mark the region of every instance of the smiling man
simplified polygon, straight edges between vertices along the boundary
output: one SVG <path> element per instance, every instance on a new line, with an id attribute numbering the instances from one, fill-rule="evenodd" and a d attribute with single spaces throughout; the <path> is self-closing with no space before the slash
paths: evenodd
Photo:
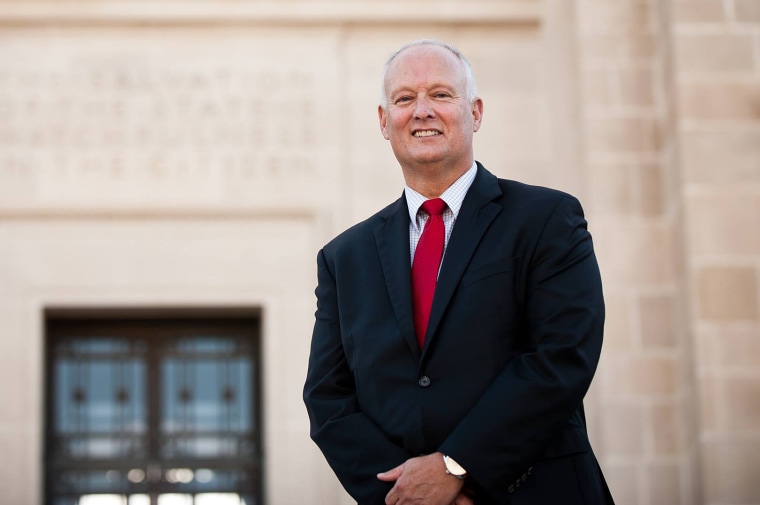
<path id="1" fill-rule="evenodd" d="M 407 183 L 400 199 L 332 240 L 318 253 L 317 309 L 304 395 L 311 422 L 311 434 L 347 491 L 362 505 L 613 504 L 588 440 L 582 402 L 596 369 L 602 343 L 604 308 L 599 272 L 581 206 L 574 197 L 561 192 L 496 178 L 474 159 L 472 140 L 483 119 L 483 101 L 478 98 L 472 69 L 460 51 L 439 41 L 420 40 L 408 44 L 392 55 L 385 68 L 379 118 L 381 132 L 390 143 Z"/>

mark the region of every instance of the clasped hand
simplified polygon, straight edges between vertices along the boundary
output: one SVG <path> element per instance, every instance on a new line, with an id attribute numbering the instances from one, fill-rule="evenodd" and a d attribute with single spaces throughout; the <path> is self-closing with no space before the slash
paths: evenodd
<path id="1" fill-rule="evenodd" d="M 446 473 L 442 454 L 438 452 L 430 455 L 412 458 L 392 469 L 377 475 L 379 480 L 387 482 L 395 482 L 393 487 L 386 496 L 385 505 L 475 505 L 471 498 L 462 493 L 464 481 Z"/>

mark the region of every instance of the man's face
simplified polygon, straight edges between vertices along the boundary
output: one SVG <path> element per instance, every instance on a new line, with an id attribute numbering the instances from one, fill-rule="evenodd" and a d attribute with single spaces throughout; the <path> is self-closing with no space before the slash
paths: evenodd
<path id="1" fill-rule="evenodd" d="M 467 169 L 472 163 L 472 136 L 479 128 L 482 115 L 482 103 L 479 98 L 473 103 L 469 103 L 466 96 L 466 78 L 463 66 L 456 56 L 445 48 L 434 45 L 420 45 L 406 49 L 393 60 L 387 72 L 384 84 L 388 102 L 386 108 L 379 107 L 379 117 L 382 134 L 390 142 L 395 155 L 403 169 L 417 172 L 450 168 Z"/>

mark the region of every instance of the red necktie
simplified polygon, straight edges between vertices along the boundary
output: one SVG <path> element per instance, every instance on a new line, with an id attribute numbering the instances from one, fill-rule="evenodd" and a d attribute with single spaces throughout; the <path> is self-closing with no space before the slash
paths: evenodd
<path id="1" fill-rule="evenodd" d="M 415 252 L 412 268 L 412 291 L 414 322 L 417 338 L 420 348 L 423 347 L 439 270 L 444 248 L 445 229 L 442 216 L 447 204 L 439 198 L 425 201 L 421 207 L 429 216 L 426 222 Z"/>

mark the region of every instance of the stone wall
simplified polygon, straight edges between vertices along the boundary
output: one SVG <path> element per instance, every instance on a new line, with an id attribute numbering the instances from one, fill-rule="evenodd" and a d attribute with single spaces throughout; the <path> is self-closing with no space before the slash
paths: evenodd
<path id="1" fill-rule="evenodd" d="M 760 503 L 758 440 L 760 419 L 758 262 L 760 258 L 760 147 L 759 126 L 760 69 L 759 5 L 756 1 L 728 0 L 621 1 L 580 0 L 577 12 L 585 134 L 584 161 L 606 288 L 609 311 L 606 349 L 595 391 L 595 413 L 602 421 L 598 438 L 615 492 L 623 503 L 654 504 L 719 504 Z"/>
<path id="2" fill-rule="evenodd" d="M 672 9 L 675 74 L 673 107 L 679 112 L 675 133 L 678 142 L 685 239 L 684 258 L 687 274 L 690 326 L 694 343 L 699 432 L 698 446 L 701 457 L 701 482 L 705 504 L 760 503 L 760 381 L 760 3 L 751 0 L 695 1 L 673 0 Z"/>
<path id="3" fill-rule="evenodd" d="M 594 388 L 594 416 L 601 426 L 598 438 L 603 467 L 607 469 L 611 487 L 621 504 L 698 504 L 694 462 L 690 455 L 695 445 L 695 430 L 689 428 L 695 412 L 692 361 L 693 352 L 688 325 L 688 291 L 683 261 L 683 216 L 672 103 L 672 63 L 667 4 L 637 0 L 616 1 L 580 0 L 577 12 L 582 91 L 581 99 L 585 129 L 583 144 L 585 175 L 590 188 L 589 207 L 595 225 L 597 248 L 603 275 L 608 312 L 604 355 Z"/>

